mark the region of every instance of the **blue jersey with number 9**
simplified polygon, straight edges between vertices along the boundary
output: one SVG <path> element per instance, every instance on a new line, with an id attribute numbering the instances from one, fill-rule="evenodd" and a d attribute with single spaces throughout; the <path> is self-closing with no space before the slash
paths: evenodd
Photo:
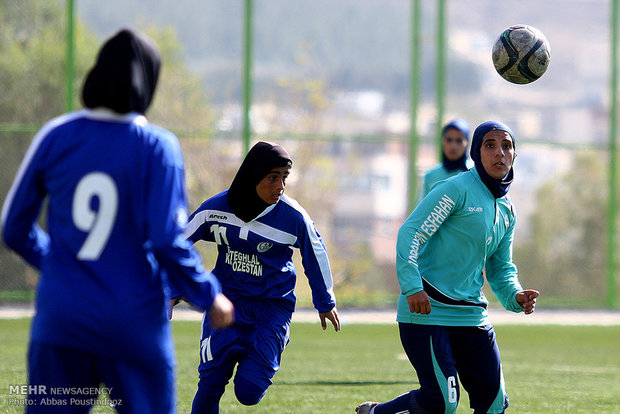
<path id="1" fill-rule="evenodd" d="M 187 217 L 183 161 L 178 141 L 172 133 L 148 123 L 144 116 L 134 113 L 120 115 L 104 109 L 72 112 L 49 122 L 37 135 L 27 153 L 5 202 L 2 213 L 3 238 L 10 247 L 41 271 L 36 300 L 37 311 L 33 323 L 32 340 L 112 355 L 143 357 L 151 353 L 170 352 L 172 348 L 166 314 L 165 290 L 169 283 L 195 304 L 208 309 L 220 288 L 216 279 L 202 268 L 200 257 L 183 235 Z M 37 218 L 47 197 L 47 232 L 37 226 Z"/>

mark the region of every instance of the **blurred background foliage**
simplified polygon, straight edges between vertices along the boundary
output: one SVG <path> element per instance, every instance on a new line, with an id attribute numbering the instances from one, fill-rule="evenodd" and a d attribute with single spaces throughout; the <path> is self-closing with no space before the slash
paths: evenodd
<path id="1" fill-rule="evenodd" d="M 407 155 L 407 130 L 376 129 L 373 123 L 391 109 L 406 108 L 409 99 L 408 12 L 399 1 L 340 1 L 338 6 L 323 1 L 265 1 L 256 3 L 255 102 L 263 103 L 252 112 L 254 139 L 277 141 L 291 152 L 295 165 L 286 190 L 311 214 L 328 248 L 340 306 L 394 306 L 398 290 L 394 262 L 394 239 L 399 226 L 410 212 L 401 211 L 396 216 L 382 217 L 359 211 L 377 201 L 369 196 L 385 178 L 382 174 L 367 175 L 378 154 Z M 147 115 L 151 121 L 179 135 L 186 162 L 190 211 L 204 200 L 228 187 L 243 157 L 238 118 L 241 95 L 241 1 L 167 2 L 109 0 L 103 8 L 93 2 L 77 1 L 74 91 L 75 109 L 79 109 L 81 84 L 103 40 L 125 25 L 137 27 L 151 37 L 161 50 L 163 67 L 154 103 Z M 601 307 L 605 300 L 605 244 L 608 154 L 599 142 L 565 143 L 515 128 L 530 140 L 517 141 L 517 172 L 537 180 L 516 183 L 513 197 L 519 217 L 514 255 L 523 285 L 543 292 L 542 306 Z M 46 121 L 65 112 L 65 2 L 60 0 L 0 0 L 0 201 L 4 200 L 33 135 Z M 481 89 L 488 85 L 476 64 L 456 53 L 450 55 L 447 84 L 449 113 L 484 121 L 493 109 L 511 96 L 502 92 L 475 113 Z M 10 251 L 0 245 L 0 302 L 31 301 L 38 274 Z M 339 107 L 349 91 L 381 91 L 385 98 L 385 113 L 368 112 L 364 117 Z M 433 101 L 434 79 L 433 47 L 427 47 L 422 54 L 423 100 Z M 422 155 L 431 161 L 422 162 L 416 180 L 436 157 L 434 126 L 422 129 Z M 296 255 L 300 306 L 312 306 L 300 260 Z M 599 99 L 606 91 L 590 87 L 592 105 L 604 124 L 604 109 Z M 607 1 L 571 2 L 565 8 L 607 6 Z M 213 247 L 199 245 L 208 268 L 215 258 Z M 542 154 L 548 164 L 563 164 L 563 168 L 545 169 L 540 159 L 527 154 Z M 547 75 L 548 85 L 540 81 L 542 93 L 563 77 Z M 432 27 L 425 25 L 422 42 L 432 42 Z M 548 35 L 552 44 L 552 67 L 554 63 L 554 38 Z M 498 7 L 484 0 L 487 11 Z M 506 118 L 517 117 L 508 107 Z M 424 2 L 426 9 L 432 10 L 432 2 Z"/>

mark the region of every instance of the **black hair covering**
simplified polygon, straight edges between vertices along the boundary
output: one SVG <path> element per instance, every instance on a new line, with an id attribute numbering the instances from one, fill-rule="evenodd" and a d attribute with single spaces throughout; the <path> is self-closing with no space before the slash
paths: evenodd
<path id="1" fill-rule="evenodd" d="M 84 83 L 82 94 L 82 100 L 85 107 L 90 108 L 104 107 L 122 114 L 132 112 L 144 114 L 151 103 L 157 83 L 161 59 L 157 46 L 147 38 L 129 29 L 123 29 L 104 43 L 98 55 L 96 63 L 89 73 Z"/>
<path id="2" fill-rule="evenodd" d="M 446 156 L 444 151 L 442 151 L 442 163 L 444 167 L 447 171 L 452 171 L 456 170 L 463 171 L 468 171 L 467 162 L 468 158 L 467 151 L 464 151 L 463 155 L 459 159 L 453 160 L 449 160 Z M 458 118 L 451 121 L 444 126 L 442 130 L 442 138 L 448 130 L 453 129 L 457 130 L 463 135 L 465 140 L 469 142 L 469 124 L 464 119 Z"/>
<path id="3" fill-rule="evenodd" d="M 482 163 L 480 153 L 483 137 L 489 132 L 493 130 L 498 130 L 507 132 L 511 136 L 513 143 L 513 149 L 516 145 L 513 133 L 509 127 L 501 122 L 493 121 L 487 121 L 478 126 L 473 134 L 471 150 L 471 157 L 475 164 L 476 169 L 483 182 L 491 192 L 495 198 L 500 198 L 507 194 L 514 177 L 514 172 L 512 167 L 503 179 L 493 179 L 486 171 Z"/>
<path id="4" fill-rule="evenodd" d="M 282 146 L 275 144 L 261 141 L 256 144 L 250 149 L 240 167 L 228 191 L 228 199 L 231 209 L 235 215 L 244 221 L 248 222 L 257 217 L 269 204 L 263 201 L 259 196 L 256 190 L 256 185 L 274 168 L 283 167 L 292 165 L 292 160 L 289 154 Z"/>

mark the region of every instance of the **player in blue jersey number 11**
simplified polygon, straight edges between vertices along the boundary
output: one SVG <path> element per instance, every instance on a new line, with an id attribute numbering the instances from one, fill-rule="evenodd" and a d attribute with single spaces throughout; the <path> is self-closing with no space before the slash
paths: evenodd
<path id="1" fill-rule="evenodd" d="M 216 243 L 218 254 L 213 273 L 221 283 L 223 293 L 233 302 L 235 310 L 235 324 L 227 329 L 215 329 L 205 320 L 203 324 L 200 347 L 199 382 L 191 413 L 218 413 L 220 399 L 235 367 L 234 390 L 238 401 L 245 405 L 255 405 L 262 399 L 280 365 L 281 355 L 289 339 L 289 327 L 295 307 L 296 271 L 292 261 L 293 247 L 300 250 L 303 266 L 311 288 L 314 306 L 317 310 L 323 329 L 331 322 L 336 331 L 341 330 L 333 288 L 332 276 L 325 246 L 308 213 L 293 199 L 283 193 L 292 163 L 291 157 L 282 146 L 259 141 L 249 151 L 229 188 L 204 202 L 189 218 L 186 235 L 194 243 L 200 240 Z"/>

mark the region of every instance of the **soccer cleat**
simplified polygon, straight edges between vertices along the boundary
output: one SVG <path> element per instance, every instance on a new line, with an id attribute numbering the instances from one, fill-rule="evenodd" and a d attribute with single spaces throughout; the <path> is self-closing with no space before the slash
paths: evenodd
<path id="1" fill-rule="evenodd" d="M 356 413 L 361 414 L 369 414 L 372 408 L 378 405 L 380 403 L 368 401 L 361 404 L 357 407 L 356 408 Z"/>

